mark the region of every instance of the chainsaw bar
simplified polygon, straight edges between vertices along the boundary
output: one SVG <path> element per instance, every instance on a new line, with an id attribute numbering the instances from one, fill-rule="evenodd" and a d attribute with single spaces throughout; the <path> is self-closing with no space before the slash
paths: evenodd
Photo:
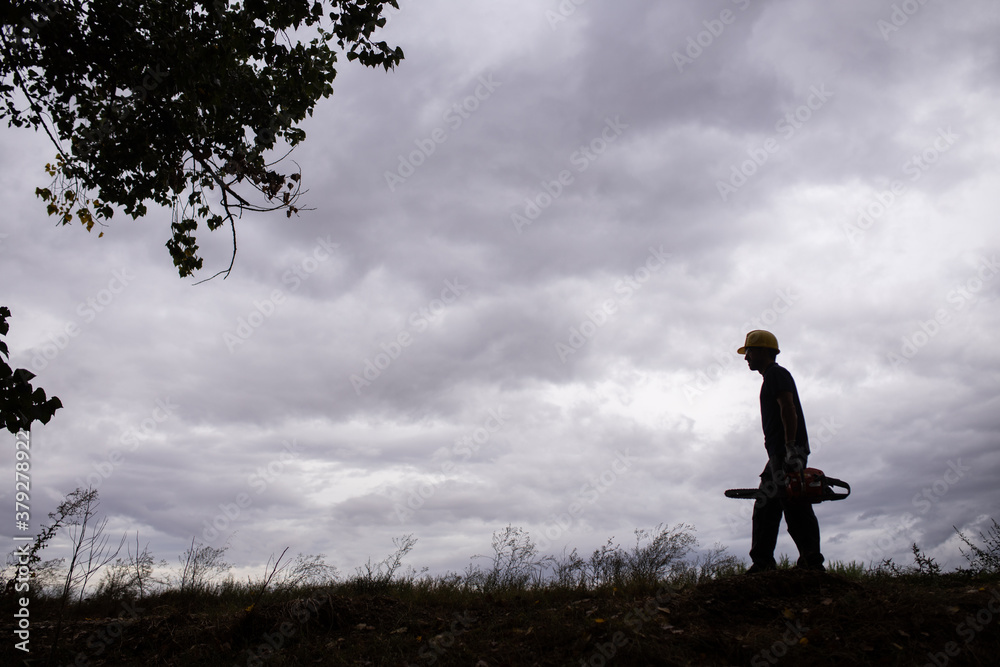
<path id="1" fill-rule="evenodd" d="M 807 496 L 801 496 L 797 498 L 810 503 L 817 503 L 827 501 L 833 501 L 845 499 L 850 495 L 851 490 L 849 484 L 838 479 L 826 477 L 824 479 L 825 486 L 830 487 L 834 486 L 846 489 L 844 493 L 835 492 L 831 489 L 819 494 Z M 742 499 L 764 499 L 768 497 L 766 493 L 758 488 L 745 488 L 741 489 L 730 489 L 725 491 L 725 496 L 729 498 Z M 782 492 L 774 495 L 774 497 L 785 498 L 789 498 L 783 489 Z"/>
<path id="2" fill-rule="evenodd" d="M 729 489 L 725 491 L 725 496 L 729 498 L 744 499 L 753 499 L 764 498 L 765 494 L 758 488 L 748 488 L 744 489 Z"/>

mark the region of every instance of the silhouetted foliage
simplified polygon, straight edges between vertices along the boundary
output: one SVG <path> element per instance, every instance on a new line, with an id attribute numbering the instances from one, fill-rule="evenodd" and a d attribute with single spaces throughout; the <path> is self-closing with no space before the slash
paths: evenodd
<path id="1" fill-rule="evenodd" d="M 218 548 L 203 544 L 192 539 L 191 545 L 179 559 L 182 566 L 178 587 L 183 592 L 200 591 L 207 590 L 211 581 L 216 577 L 227 572 L 232 568 L 231 564 L 223 560 L 224 554 L 228 549 L 228 545 Z"/>
<path id="2" fill-rule="evenodd" d="M 56 410 L 62 407 L 61 401 L 56 397 L 47 398 L 43 388 L 33 388 L 30 382 L 36 375 L 25 369 L 12 369 L 8 363 L 9 351 L 6 342 L 0 339 L 0 426 L 15 434 L 22 430 L 29 431 L 31 423 L 37 421 L 43 424 L 48 423 Z M 9 330 L 9 325 L 6 320 L 12 315 L 7 306 L 0 306 L 0 337 L 5 336 Z"/>
<path id="3" fill-rule="evenodd" d="M 980 532 L 979 536 L 983 543 L 982 547 L 974 543 L 960 531 L 956 527 L 955 529 L 963 543 L 968 547 L 969 551 L 961 550 L 963 555 L 969 563 L 969 571 L 976 575 L 993 575 L 1000 574 L 1000 526 L 995 519 L 991 519 L 992 524 L 985 533 Z"/>
<path id="4" fill-rule="evenodd" d="M 235 258 L 235 219 L 244 211 L 284 210 L 289 217 L 299 209 L 300 174 L 279 172 L 265 157 L 269 151 L 290 149 L 306 138 L 299 126 L 320 99 L 331 95 L 338 49 L 367 67 L 393 68 L 403 57 L 403 52 L 371 37 L 384 23 L 383 6 L 398 7 L 396 0 L 85 0 L 24 0 L 5 4 L 1 14 L 0 115 L 10 125 L 45 130 L 58 154 L 45 168 L 54 181 L 35 192 L 63 225 L 77 219 L 89 230 L 110 220 L 117 206 L 134 219 L 145 215 L 150 202 L 174 209 L 168 250 L 182 278 L 203 267 L 195 236 L 200 221 L 213 231 L 227 222 L 232 228 Z M 217 197 L 222 210 L 214 211 L 210 199 Z"/>
<path id="5" fill-rule="evenodd" d="M 395 552 L 379 562 L 373 562 L 370 557 L 363 567 L 356 568 L 356 575 L 348 581 L 353 587 L 359 590 L 372 592 L 385 589 L 393 583 L 399 569 L 402 565 L 402 561 L 415 545 L 417 541 L 411 534 L 392 539 L 396 548 Z"/>
<path id="6" fill-rule="evenodd" d="M 991 610 L 1000 596 L 994 577 L 970 577 L 969 571 L 945 573 L 914 544 L 914 565 L 877 570 L 858 563 L 828 563 L 828 572 L 794 568 L 787 557 L 775 571 L 746 575 L 744 563 L 726 555 L 721 545 L 692 558 L 695 541 L 687 525 L 636 531 L 636 544 L 620 547 L 612 540 L 586 560 L 572 553 L 559 560 L 541 555 L 525 529 L 509 526 L 494 533 L 489 564 L 468 573 L 416 577 L 401 564 L 416 542 L 412 535 L 395 539 L 396 553 L 358 569 L 357 577 L 319 585 L 283 586 L 284 554 L 268 561 L 262 579 L 226 580 L 180 591 L 176 581 L 152 591 L 141 603 L 109 605 L 97 595 L 76 603 L 68 610 L 65 647 L 53 653 L 59 664 L 95 664 L 425 664 L 448 665 L 495 664 L 777 664 L 923 664 L 929 656 L 957 656 L 954 664 L 991 664 L 1000 648 Z M 32 647 L 49 646 L 53 639 L 52 620 L 57 600 L 43 597 L 32 600 Z M 22 658 L 11 642 L 0 647 L 0 661 L 11 664 Z M 220 550 L 193 545 L 187 558 L 218 558 Z M 320 557 L 299 557 L 307 572 L 322 561 Z M 594 578 L 589 569 L 610 574 Z M 991 550 L 992 536 L 982 550 Z"/>

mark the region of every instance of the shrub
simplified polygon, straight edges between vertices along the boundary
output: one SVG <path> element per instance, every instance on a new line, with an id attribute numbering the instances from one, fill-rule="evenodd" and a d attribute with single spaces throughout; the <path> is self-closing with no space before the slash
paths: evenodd
<path id="1" fill-rule="evenodd" d="M 917 544 L 913 543 L 911 547 L 914 558 L 914 565 L 908 566 L 901 566 L 895 563 L 892 558 L 884 559 L 876 566 L 870 567 L 868 574 L 876 578 L 895 577 L 933 577 L 941 574 L 940 565 L 935 562 L 933 558 L 926 555 L 921 551 Z"/>
<path id="2" fill-rule="evenodd" d="M 401 567 L 403 559 L 415 545 L 418 540 L 411 534 L 393 539 L 393 543 L 396 547 L 396 551 L 381 561 L 373 563 L 370 557 L 365 565 L 356 569 L 356 575 L 347 582 L 350 586 L 360 591 L 370 592 L 381 591 L 389 588 L 397 571 Z"/>
<path id="3" fill-rule="evenodd" d="M 961 550 L 962 554 L 969 563 L 970 567 L 966 571 L 974 575 L 993 575 L 1000 574 L 1000 526 L 995 519 L 991 518 L 992 526 L 987 529 L 986 533 L 980 532 L 979 536 L 983 543 L 983 547 L 976 545 L 960 531 L 956 527 L 955 529 L 961 539 L 969 549 L 969 551 Z"/>
<path id="4" fill-rule="evenodd" d="M 183 567 L 179 579 L 179 591 L 184 592 L 202 592 L 208 590 L 210 582 L 219 575 L 229 572 L 231 565 L 223 560 L 223 556 L 228 549 L 228 544 L 220 548 L 205 545 L 192 539 L 191 545 L 179 559 Z"/>
<path id="5" fill-rule="evenodd" d="M 543 584 L 545 569 L 556 560 L 550 556 L 538 558 L 537 547 L 523 528 L 508 525 L 504 529 L 494 532 L 491 541 L 494 552 L 492 556 L 477 555 L 472 558 L 492 558 L 492 563 L 487 571 L 471 565 L 466 570 L 465 582 L 467 586 L 481 591 L 514 590 L 522 590 Z"/>

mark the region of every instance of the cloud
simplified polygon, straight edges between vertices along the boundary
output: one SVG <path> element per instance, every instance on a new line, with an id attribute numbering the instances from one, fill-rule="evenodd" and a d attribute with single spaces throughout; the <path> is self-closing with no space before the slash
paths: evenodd
<path id="1" fill-rule="evenodd" d="M 906 559 L 911 541 L 958 566 L 953 525 L 973 535 L 996 502 L 997 293 L 996 170 L 998 73 L 991 4 L 925 5 L 883 36 L 893 3 L 616 3 L 585 1 L 451 7 L 442 2 L 403 3 L 385 31 L 407 54 L 390 74 L 343 64 L 334 93 L 304 125 L 309 138 L 292 156 L 302 168 L 307 209 L 290 219 L 251 215 L 237 222 L 239 249 L 231 276 L 195 286 L 177 279 L 164 250 L 167 211 L 133 222 L 115 220 L 100 240 L 76 227 L 54 228 L 32 195 L 49 148 L 43 138 L 11 130 L 1 137 L 9 215 L 0 227 L 0 270 L 13 314 L 9 342 L 17 365 L 38 364 L 38 383 L 66 404 L 49 425 L 33 431 L 37 521 L 88 475 L 99 475 L 103 506 L 122 526 L 141 527 L 156 555 L 171 560 L 212 525 L 236 564 L 251 567 L 284 548 L 327 554 L 343 573 L 392 551 L 392 537 L 415 534 L 414 565 L 460 572 L 506 524 L 522 525 L 551 550 L 592 548 L 660 523 L 693 523 L 704 546 L 721 541 L 739 556 L 749 548 L 748 505 L 722 497 L 723 489 L 753 485 L 764 462 L 757 401 L 760 380 L 735 352 L 748 328 L 772 329 L 798 385 L 814 446 L 813 464 L 853 484 L 852 498 L 818 509 L 828 559 Z M 224 229 L 204 237 L 205 277 L 228 266 L 233 239 Z M 784 535 L 778 549 L 795 554 Z"/>

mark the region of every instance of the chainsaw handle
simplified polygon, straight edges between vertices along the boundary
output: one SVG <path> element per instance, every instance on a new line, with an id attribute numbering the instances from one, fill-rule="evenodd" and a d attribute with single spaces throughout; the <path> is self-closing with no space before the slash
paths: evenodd
<path id="1" fill-rule="evenodd" d="M 849 497 L 851 490 L 850 485 L 846 482 L 838 479 L 825 476 L 825 480 L 830 486 L 834 486 L 846 489 L 846 493 L 833 493 L 834 497 L 826 498 L 824 500 L 841 500 Z"/>

